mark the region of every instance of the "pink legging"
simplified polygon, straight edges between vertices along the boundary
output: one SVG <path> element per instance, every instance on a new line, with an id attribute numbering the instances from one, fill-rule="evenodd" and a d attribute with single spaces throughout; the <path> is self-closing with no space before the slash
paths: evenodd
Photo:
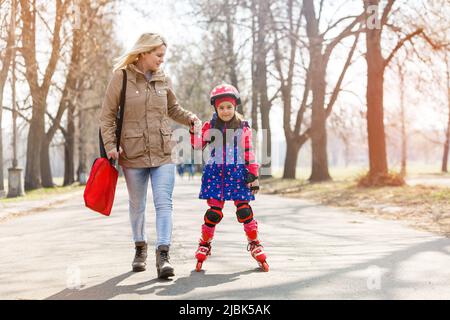
<path id="1" fill-rule="evenodd" d="M 212 207 L 212 206 L 221 208 L 222 210 L 226 201 L 223 201 L 215 199 L 208 199 L 207 202 L 208 206 Z M 234 202 L 235 206 L 238 206 L 238 204 L 245 203 L 249 203 L 249 201 L 243 200 L 244 201 L 239 200 L 235 200 Z"/>
<path id="2" fill-rule="evenodd" d="M 256 219 L 252 219 L 250 223 L 243 224 L 245 232 L 249 241 L 253 241 L 257 239 L 257 233 L 258 227 Z M 210 227 L 203 223 L 202 228 L 202 238 L 205 242 L 213 238 L 215 229 L 216 226 Z M 209 207 L 218 207 L 223 209 L 225 202 L 226 201 L 222 201 L 214 199 L 210 199 L 206 201 Z M 249 203 L 249 201 L 245 201 L 236 200 L 234 203 L 236 207 L 242 203 Z"/>

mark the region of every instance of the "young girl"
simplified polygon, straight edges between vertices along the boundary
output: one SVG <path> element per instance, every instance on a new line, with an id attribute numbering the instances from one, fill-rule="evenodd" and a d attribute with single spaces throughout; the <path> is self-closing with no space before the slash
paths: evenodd
<path id="1" fill-rule="evenodd" d="M 254 195 L 259 191 L 258 174 L 258 168 L 252 148 L 252 139 L 251 130 L 247 122 L 241 119 L 240 115 L 236 113 L 236 107 L 241 103 L 239 93 L 235 87 L 227 84 L 216 86 L 211 92 L 210 101 L 215 110 L 214 118 L 203 125 L 200 133 L 191 126 L 191 144 L 196 149 L 204 149 L 207 145 L 211 144 L 210 156 L 203 169 L 202 183 L 199 198 L 207 200 L 208 209 L 205 214 L 198 249 L 195 254 L 197 261 L 196 270 L 200 271 L 203 263 L 211 253 L 211 242 L 213 238 L 216 225 L 220 222 L 223 216 L 222 210 L 226 201 L 233 200 L 236 207 L 237 220 L 242 223 L 248 240 L 248 250 L 264 271 L 268 271 L 269 267 L 266 261 L 266 255 L 258 237 L 258 225 L 253 216 L 253 211 L 248 202 L 255 199 Z"/>

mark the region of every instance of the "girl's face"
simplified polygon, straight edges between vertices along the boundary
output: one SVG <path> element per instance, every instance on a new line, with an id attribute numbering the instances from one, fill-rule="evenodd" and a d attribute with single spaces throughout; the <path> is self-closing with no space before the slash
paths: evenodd
<path id="1" fill-rule="evenodd" d="M 143 65 L 145 70 L 149 70 L 153 72 L 157 71 L 162 63 L 164 62 L 164 58 L 166 50 L 166 46 L 165 45 L 161 45 L 161 46 L 150 52 L 143 53 L 141 57 Z"/>
<path id="2" fill-rule="evenodd" d="M 218 107 L 217 108 L 217 112 L 218 116 L 222 121 L 226 122 L 230 121 L 233 117 L 235 113 L 235 107 L 231 102 L 225 101 L 221 103 L 220 103 Z"/>

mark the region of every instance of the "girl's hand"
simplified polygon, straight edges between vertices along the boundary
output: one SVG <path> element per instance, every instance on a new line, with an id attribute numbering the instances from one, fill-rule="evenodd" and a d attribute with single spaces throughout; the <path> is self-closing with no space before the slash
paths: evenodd
<path id="1" fill-rule="evenodd" d="M 258 193 L 259 189 L 259 181 L 257 178 L 256 180 L 252 182 L 247 184 L 247 186 L 251 189 L 252 195 L 254 195 Z"/>
<path id="2" fill-rule="evenodd" d="M 200 124 L 200 127 L 202 123 L 201 121 L 196 115 L 192 115 L 190 119 L 191 125 L 195 126 L 193 127 L 198 127 Z"/>
<path id="3" fill-rule="evenodd" d="M 116 160 L 120 157 L 119 156 L 123 151 L 122 147 L 119 147 L 119 153 L 116 149 L 110 150 L 112 151 L 107 152 L 107 158 L 110 159 Z"/>

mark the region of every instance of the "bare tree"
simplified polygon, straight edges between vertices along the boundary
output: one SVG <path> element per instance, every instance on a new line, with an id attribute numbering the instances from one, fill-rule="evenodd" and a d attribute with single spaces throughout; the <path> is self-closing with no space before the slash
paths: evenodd
<path id="1" fill-rule="evenodd" d="M 71 55 L 68 65 L 68 72 L 60 100 L 59 107 L 56 116 L 52 119 L 52 123 L 49 129 L 45 134 L 41 148 L 41 169 L 42 185 L 45 187 L 54 187 L 50 163 L 50 145 L 56 132 L 60 127 L 62 118 L 66 110 L 69 109 L 68 117 L 73 117 L 74 102 L 73 101 L 76 91 L 75 85 L 77 80 L 79 67 L 81 46 L 82 47 L 84 31 L 78 28 L 73 28 Z M 65 162 L 64 186 L 74 182 L 74 172 L 73 161 L 69 162 L 70 163 Z M 73 147 L 73 118 L 72 121 L 68 121 L 68 130 L 63 131 L 65 138 L 65 145 L 69 144 Z M 79 4 L 79 9 L 84 8 L 86 2 L 80 1 Z M 70 179 L 70 174 L 66 176 L 66 168 L 72 173 Z M 73 159 L 73 149 L 71 146 L 71 154 Z M 80 26 L 83 26 L 85 21 L 81 21 Z M 66 153 L 64 157 L 68 156 Z"/>
<path id="2" fill-rule="evenodd" d="M 443 151 L 443 155 L 441 169 L 442 172 L 448 172 L 448 158 L 450 143 L 450 62 L 448 50 L 444 53 L 445 68 L 446 66 L 445 73 L 445 81 L 447 88 L 447 103 L 448 117 L 447 124 L 446 133 Z"/>
<path id="3" fill-rule="evenodd" d="M 312 153 L 312 171 L 309 180 L 313 182 L 325 181 L 331 179 L 328 169 L 327 146 L 326 120 L 331 111 L 341 89 L 341 85 L 347 70 L 350 65 L 357 43 L 359 34 L 359 30 L 353 31 L 362 19 L 363 15 L 349 16 L 340 19 L 334 24 L 327 28 L 326 32 L 320 33 L 319 29 L 320 21 L 320 13 L 316 17 L 316 12 L 313 0 L 303 0 L 303 13 L 306 19 L 306 29 L 309 42 L 308 44 L 310 65 L 309 70 L 309 75 L 311 83 L 312 101 L 311 139 Z M 333 51 L 344 38 L 356 34 L 353 45 L 349 52 L 341 73 L 328 103 L 325 102 L 326 96 L 326 77 L 328 64 Z M 352 20 L 339 34 L 326 44 L 324 39 L 327 32 L 335 28 L 338 23 L 345 20 Z"/>
<path id="4" fill-rule="evenodd" d="M 68 63 L 68 70 L 60 99 L 58 110 L 55 117 L 51 117 L 51 124 L 49 129 L 46 133 L 43 141 L 41 154 L 42 182 L 43 186 L 48 187 L 53 186 L 53 182 L 50 164 L 50 145 L 56 132 L 60 130 L 64 137 L 64 176 L 63 185 L 71 185 L 75 180 L 75 150 L 76 146 L 75 133 L 76 129 L 75 116 L 78 101 L 83 90 L 82 85 L 86 77 L 93 77 L 92 69 L 97 69 L 90 64 L 90 59 L 82 59 L 82 53 L 85 48 L 89 46 L 91 55 L 95 49 L 87 38 L 87 36 L 96 37 L 101 33 L 103 29 L 99 28 L 98 21 L 100 16 L 102 15 L 101 10 L 111 2 L 109 1 L 103 1 L 97 2 L 82 0 L 77 3 L 76 11 L 72 13 L 73 27 L 71 36 L 72 40 L 70 52 L 70 59 Z M 66 129 L 61 127 L 61 122 L 65 113 L 67 117 Z M 84 70 L 87 72 L 80 72 L 84 69 L 83 62 L 90 65 L 91 70 Z"/>
<path id="5" fill-rule="evenodd" d="M 401 36 L 394 47 L 385 58 L 382 52 L 382 38 L 383 32 L 388 27 L 399 35 L 403 29 L 390 23 L 389 19 L 392 15 L 395 0 L 388 0 L 381 14 L 381 18 L 378 18 L 378 11 L 381 5 L 380 0 L 363 0 L 366 17 L 366 38 L 367 84 L 366 96 L 367 102 L 367 122 L 369 153 L 369 163 L 368 184 L 384 184 L 383 181 L 388 175 L 388 167 L 386 147 L 386 137 L 384 125 L 384 109 L 383 105 L 384 89 L 384 72 L 396 54 L 406 43 L 411 42 L 414 37 L 420 36 L 430 43 L 432 43 L 430 39 L 425 35 L 423 27 L 417 27 Z"/>
<path id="6" fill-rule="evenodd" d="M 332 24 L 323 33 L 319 30 L 323 1 L 320 4 L 319 12 L 317 16 L 313 0 L 305 0 L 296 20 L 294 16 L 294 1 L 287 1 L 287 17 L 286 36 L 288 44 L 287 57 L 282 54 L 278 33 L 275 38 L 275 65 L 278 72 L 284 109 L 283 124 L 287 146 L 283 178 L 295 178 L 295 174 L 299 150 L 308 139 L 312 138 L 312 172 L 309 180 L 313 182 L 328 180 L 330 176 L 328 171 L 326 125 L 326 121 L 338 97 L 346 73 L 350 65 L 358 40 L 359 30 L 353 31 L 362 18 L 362 15 L 350 16 L 338 20 Z M 326 81 L 327 67 L 334 49 L 343 39 L 354 34 L 355 39 L 328 102 L 326 102 L 326 96 L 327 86 Z M 305 73 L 303 94 L 296 116 L 294 129 L 291 128 L 291 118 L 293 113 L 292 100 L 293 83 L 298 56 L 297 49 L 301 46 L 307 48 L 309 56 L 308 66 L 303 68 Z M 338 27 L 339 24 L 346 20 L 352 20 L 336 37 L 326 40 L 327 33 Z M 310 105 L 312 112 L 310 125 L 301 133 L 306 111 Z M 307 42 L 302 41 L 300 34 L 302 17 L 305 17 Z M 287 72 L 284 74 L 282 60 L 287 60 Z"/>
<path id="7" fill-rule="evenodd" d="M 29 129 L 27 144 L 27 158 L 25 174 L 25 190 L 32 190 L 41 187 L 41 175 L 42 169 L 41 154 L 42 146 L 45 136 L 45 128 L 46 102 L 55 69 L 60 56 L 61 42 L 60 32 L 67 10 L 70 1 L 55 0 L 55 7 L 56 9 L 53 28 L 51 30 L 51 51 L 41 84 L 38 75 L 39 66 L 36 47 L 36 21 L 38 13 L 38 9 L 35 1 L 20 0 L 22 29 L 22 45 L 20 51 L 25 61 L 25 68 L 26 78 L 29 85 L 33 105 L 32 116 Z"/>
<path id="8" fill-rule="evenodd" d="M 401 168 L 400 173 L 402 177 L 406 177 L 407 155 L 407 148 L 406 121 L 405 116 L 406 118 L 405 111 L 405 72 L 401 63 L 397 63 L 398 73 L 400 81 L 399 83 L 400 103 L 400 110 L 401 132 Z"/>
<path id="9" fill-rule="evenodd" d="M 15 41 L 15 24 L 16 16 L 17 4 L 16 0 L 11 0 L 10 5 L 10 13 L 9 22 L 6 26 L 7 33 L 6 44 L 4 48 L 0 53 L 0 60 L 2 63 L 0 71 L 0 194 L 4 192 L 3 155 L 3 136 L 1 128 L 2 120 L 3 102 L 3 98 L 4 88 L 6 83 L 11 62 L 13 58 Z M 1 20 L 3 21 L 3 16 L 0 16 Z"/>
<path id="10" fill-rule="evenodd" d="M 300 107 L 297 113 L 294 131 L 291 127 L 292 103 L 295 69 L 298 56 L 297 52 L 298 48 L 297 39 L 299 33 L 300 27 L 301 14 L 298 15 L 297 21 L 294 21 L 294 2 L 289 0 L 285 9 L 287 17 L 288 25 L 286 32 L 287 36 L 280 35 L 281 31 L 285 27 L 279 27 L 273 14 L 271 12 L 272 23 L 274 34 L 274 52 L 275 66 L 278 73 L 278 79 L 280 86 L 281 97 L 283 104 L 283 125 L 287 146 L 284 168 L 283 178 L 294 180 L 299 150 L 309 138 L 310 128 L 306 129 L 302 134 L 301 132 L 303 121 L 307 106 L 307 100 L 310 88 L 309 72 L 307 71 L 304 83 L 304 92 Z M 281 42 L 282 38 L 287 38 L 287 46 L 288 50 L 281 50 Z M 283 61 L 286 61 L 287 67 L 287 72 L 284 71 Z M 282 52 L 287 51 L 287 58 Z"/>
<path id="11" fill-rule="evenodd" d="M 74 164 L 78 155 L 77 171 L 77 181 L 84 184 L 91 165 L 99 155 L 98 128 L 98 121 L 91 121 L 98 118 L 100 107 L 106 88 L 113 66 L 113 58 L 119 56 L 123 49 L 114 37 L 113 26 L 117 13 L 114 0 L 102 0 L 97 2 L 87 1 L 88 5 L 82 11 L 81 21 L 85 18 L 86 22 L 80 31 L 90 35 L 89 37 L 83 37 L 77 80 L 73 88 L 71 102 L 75 105 L 74 109 L 73 120 L 76 121 L 74 136 L 74 155 L 66 151 L 65 164 L 65 179 L 68 184 L 72 176 L 70 161 Z M 65 137 L 68 126 L 62 132 Z M 65 144 L 65 150 L 69 145 Z"/>
<path id="12" fill-rule="evenodd" d="M 237 22 L 236 14 L 239 7 L 240 1 L 236 0 L 216 1 L 218 0 L 204 0 L 192 2 L 195 11 L 193 14 L 199 23 L 208 31 L 210 43 L 212 47 L 212 51 L 207 58 L 207 65 L 211 66 L 216 72 L 215 77 L 211 80 L 215 83 L 227 81 L 239 90 L 240 86 L 239 80 L 240 76 L 239 71 L 239 46 L 237 43 L 235 33 Z M 238 112 L 244 114 L 244 105 L 238 107 Z"/>
<path id="13" fill-rule="evenodd" d="M 266 159 L 262 159 L 262 167 L 263 173 L 262 178 L 269 178 L 272 176 L 271 169 L 272 164 L 271 160 L 272 150 L 270 118 L 269 118 L 272 102 L 275 97 L 269 99 L 268 92 L 268 74 L 267 59 L 269 52 L 269 41 L 268 37 L 270 28 L 269 24 L 270 20 L 270 1 L 266 0 L 254 1 L 251 2 L 251 10 L 253 18 L 252 25 L 252 112 L 252 126 L 254 130 L 258 131 L 258 108 L 261 116 L 261 127 L 264 131 L 262 137 L 262 146 L 266 148 L 265 153 Z"/>
<path id="14" fill-rule="evenodd" d="M 344 166 L 348 167 L 351 163 L 353 153 L 361 154 L 361 146 L 367 139 L 365 135 L 365 128 L 363 128 L 362 123 L 364 116 L 361 110 L 355 105 L 347 102 L 338 104 L 334 107 L 332 112 L 329 117 L 329 131 L 339 139 L 340 139 L 343 145 L 343 149 Z M 339 149 L 342 149 L 340 146 Z"/>

